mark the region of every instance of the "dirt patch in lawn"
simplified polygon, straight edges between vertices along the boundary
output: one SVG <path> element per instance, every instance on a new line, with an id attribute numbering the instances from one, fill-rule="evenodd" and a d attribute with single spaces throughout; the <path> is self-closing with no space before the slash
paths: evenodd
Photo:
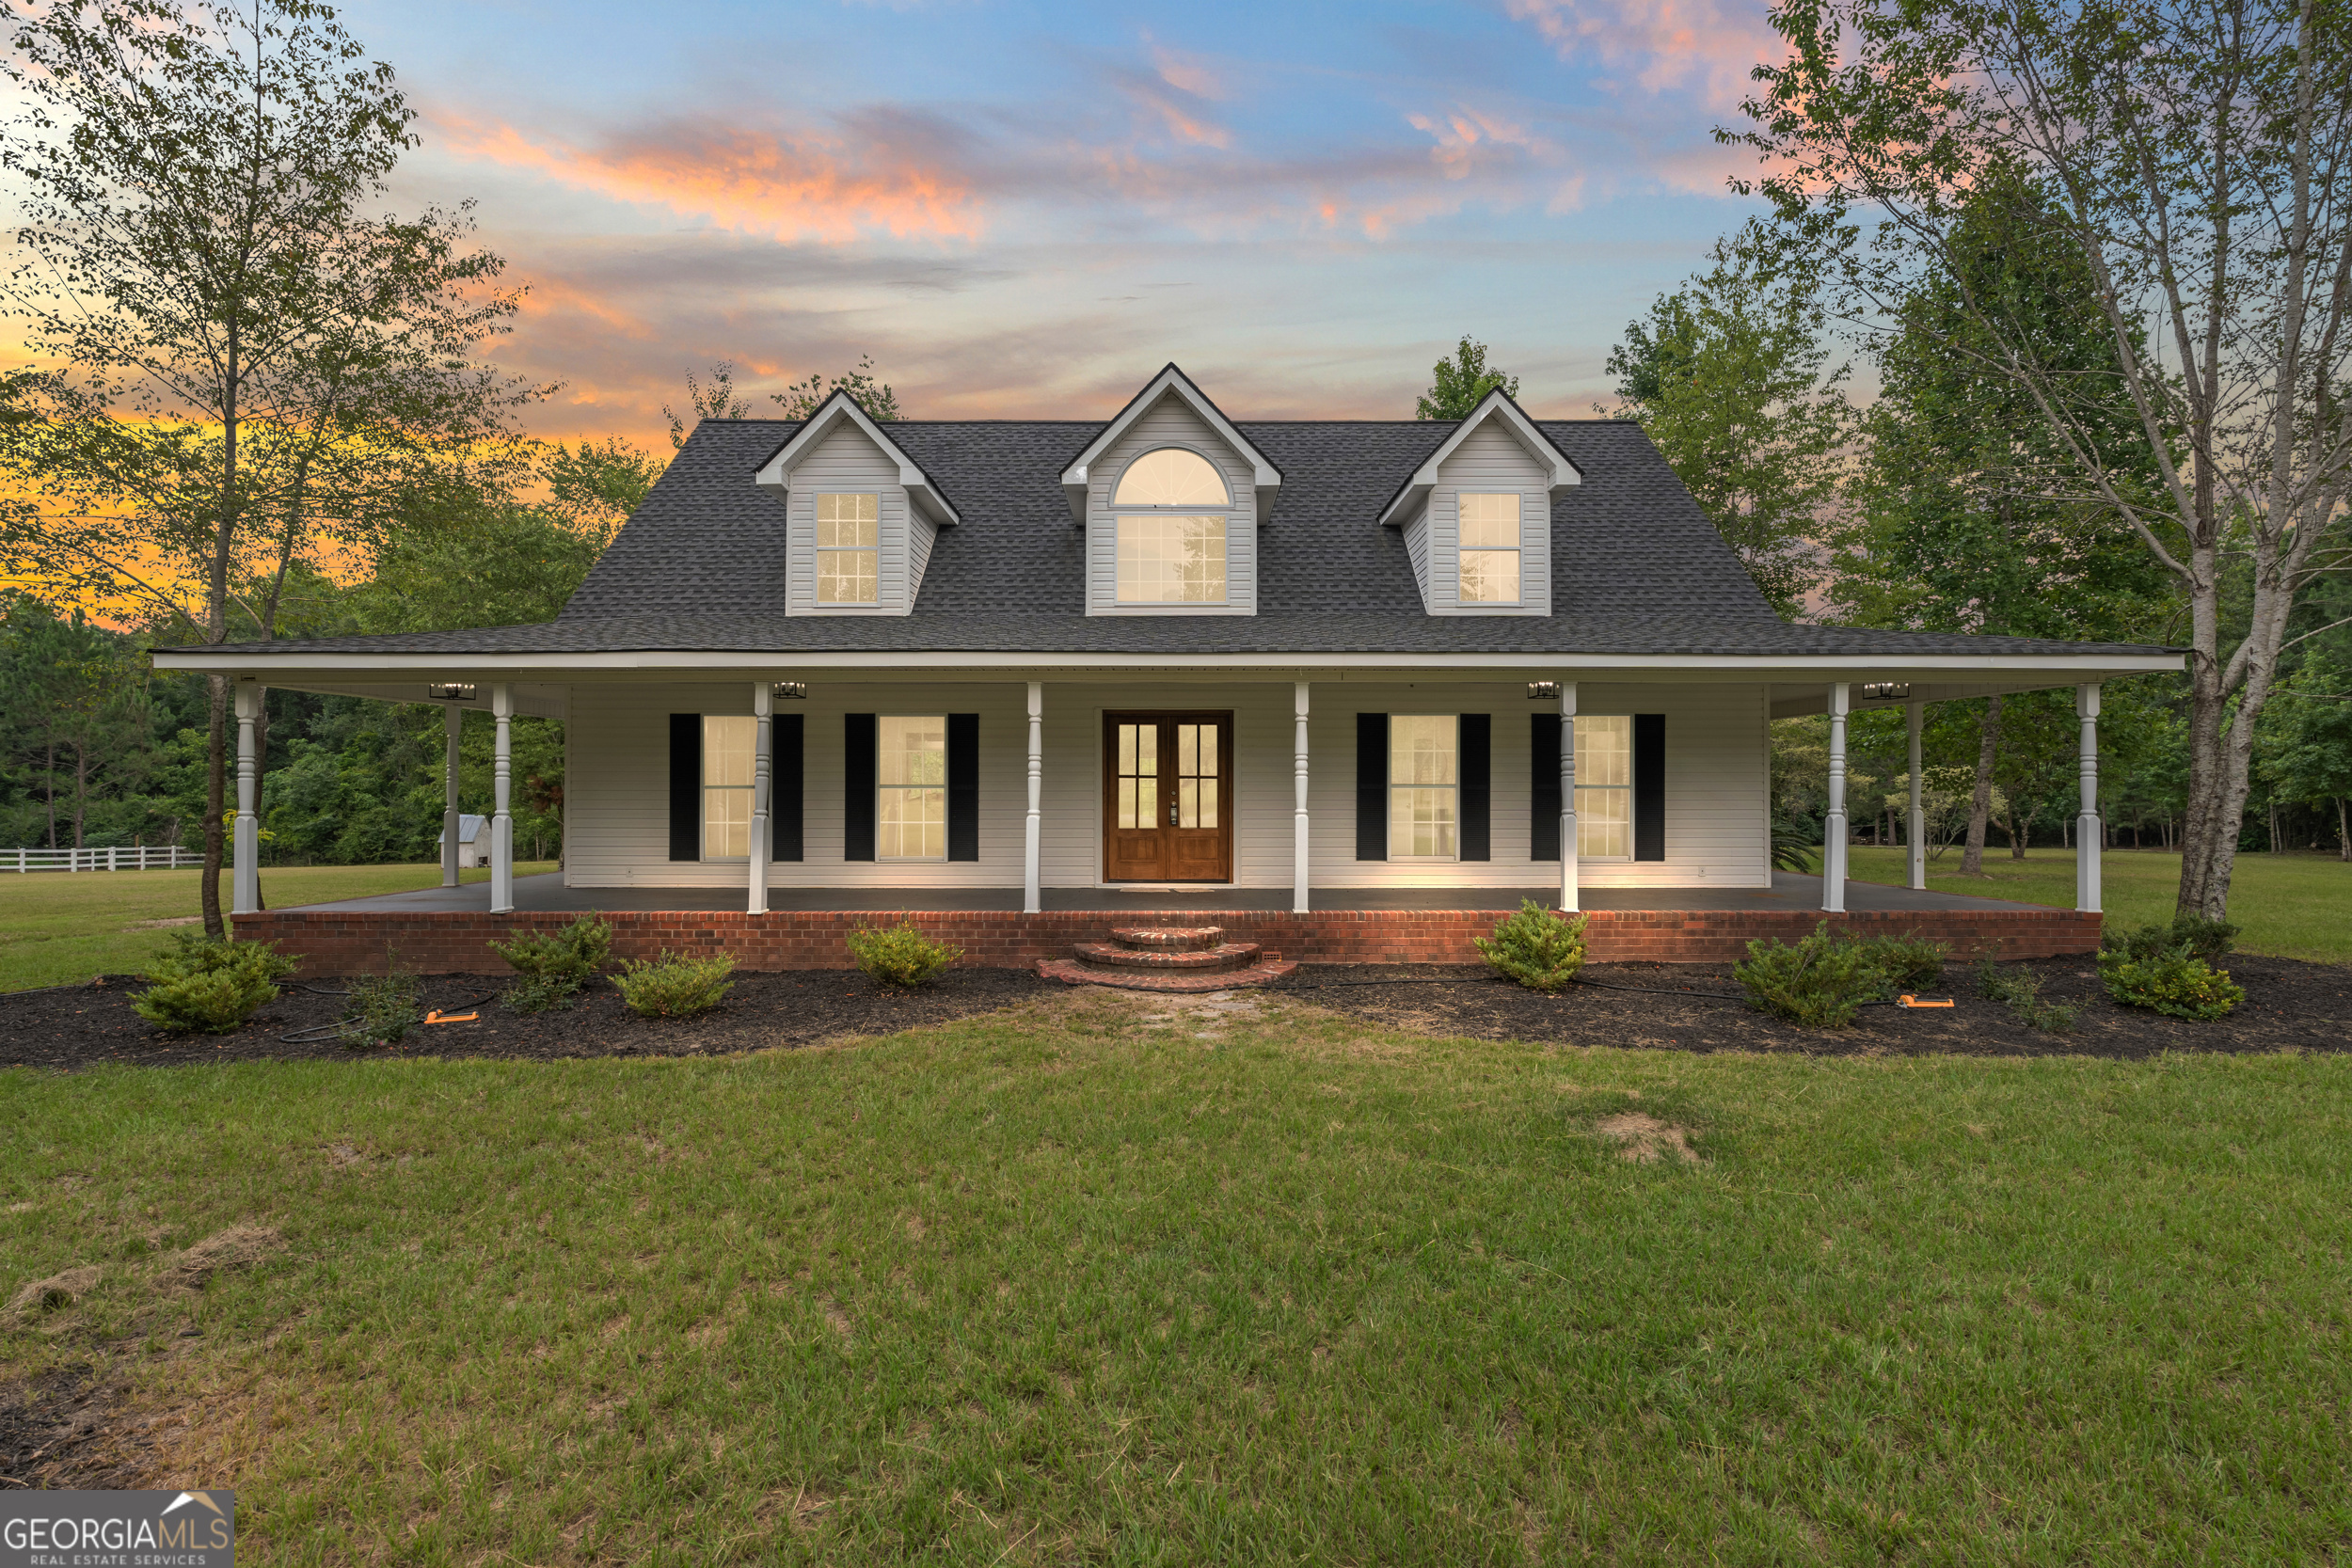
<path id="1" fill-rule="evenodd" d="M 1596 1133 L 1617 1144 L 1621 1160 L 1638 1164 L 1656 1164 L 1663 1161 L 1696 1164 L 1700 1157 L 1689 1143 L 1689 1131 L 1636 1111 L 1609 1116 L 1595 1125 Z"/>
<path id="2" fill-rule="evenodd" d="M 1803 1029 L 1746 1007 L 1729 966 L 1634 964 L 1587 965 L 1579 983 L 1550 996 L 1498 980 L 1482 966 L 1306 966 L 1270 990 L 1395 1029 L 1474 1037 L 1707 1052 L 1742 1050 L 1851 1054 L 2090 1055 L 2134 1059 L 2183 1049 L 2229 1053 L 2352 1050 L 2352 967 L 2233 954 L 2222 963 L 2248 994 L 2232 1017 L 2211 1022 L 2182 1020 L 2117 1005 L 2106 996 L 2089 958 L 2026 960 L 1999 967 L 2039 976 L 2043 1001 L 2075 1007 L 2075 1026 L 2063 1033 L 2034 1030 L 2003 1004 L 1979 995 L 1975 965 L 1953 964 L 1938 995 L 1955 1002 L 1948 1010 L 1866 1006 L 1851 1029 Z"/>
<path id="3" fill-rule="evenodd" d="M 224 1035 L 167 1035 L 138 1017 L 130 1005 L 141 984 L 115 975 L 96 985 L 0 995 L 0 1064 L 73 1069 L 106 1062 L 160 1066 L 251 1059 L 353 1059 L 382 1055 L 541 1059 L 602 1056 L 670 1056 L 723 1053 L 885 1034 L 992 1010 L 1067 991 L 1023 970 L 958 967 L 912 990 L 877 984 L 853 970 L 741 974 L 721 1006 L 699 1018 L 646 1020 L 630 1013 L 609 985 L 597 983 L 566 1010 L 520 1015 L 501 1005 L 513 976 L 448 975 L 427 977 L 418 998 L 423 1008 L 479 1015 L 473 1022 L 420 1026 L 396 1047 L 358 1052 L 333 1039 L 304 1042 L 283 1038 L 336 1023 L 347 1004 L 340 979 L 295 984 L 242 1028 Z"/>

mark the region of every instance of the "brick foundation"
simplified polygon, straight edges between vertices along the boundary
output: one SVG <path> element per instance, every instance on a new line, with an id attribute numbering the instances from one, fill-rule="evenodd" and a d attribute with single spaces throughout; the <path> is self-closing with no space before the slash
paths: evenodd
<path id="1" fill-rule="evenodd" d="M 1595 961 L 1726 962 L 1741 958 L 1752 939 L 1796 940 L 1824 918 L 1857 935 L 1915 935 L 1949 943 L 1957 957 L 2036 958 L 2090 953 L 2098 946 L 2100 915 L 2038 908 L 2025 911 L 1871 911 L 1826 917 L 1814 911 L 1591 911 L 1586 937 Z M 383 972 L 391 966 L 419 973 L 505 973 L 507 967 L 485 943 L 518 930 L 559 928 L 574 917 L 567 913 L 306 911 L 297 910 L 234 916 L 238 940 L 274 941 L 303 960 L 304 976 Z M 1272 911 L 1168 911 L 1152 922 L 1221 927 L 1232 941 L 1259 942 L 1268 958 L 1309 963 L 1477 962 L 1471 937 L 1487 934 L 1510 911 L 1375 910 L 1294 914 Z M 664 948 L 684 953 L 733 952 L 743 968 L 759 971 L 851 967 L 843 939 L 855 927 L 895 924 L 902 916 L 870 911 L 780 911 L 763 915 L 700 911 L 612 911 L 614 958 L 646 958 Z M 1069 957 L 1074 942 L 1104 938 L 1113 927 L 1139 924 L 1136 911 L 1023 914 L 1000 911 L 917 911 L 908 915 L 921 930 L 963 949 L 966 963 L 1011 968 Z"/>

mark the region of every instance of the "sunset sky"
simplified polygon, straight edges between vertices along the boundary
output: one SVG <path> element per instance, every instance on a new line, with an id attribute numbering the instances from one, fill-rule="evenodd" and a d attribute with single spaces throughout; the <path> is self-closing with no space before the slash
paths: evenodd
<path id="1" fill-rule="evenodd" d="M 478 198 L 483 236 L 532 288 L 527 314 L 501 356 L 565 388 L 529 421 L 545 437 L 619 432 L 667 449 L 659 405 L 681 401 L 684 372 L 725 357 L 760 389 L 869 354 L 912 416 L 1105 416 L 1171 357 L 1236 417 L 1408 416 L 1433 360 L 1465 331 L 1486 341 L 1538 413 L 1582 416 L 1608 391 L 1601 362 L 1628 322 L 1751 210 L 1724 187 L 1748 155 L 1712 144 L 1711 127 L 1735 120 L 1750 66 L 1773 52 L 1762 5 L 1728 0 L 1497 0 L 1496 5 L 1067 5 L 967 0 L 626 8 L 600 0 L 364 0 L 342 16 L 373 54 L 398 67 L 425 141 L 401 171 L 400 205 Z"/>

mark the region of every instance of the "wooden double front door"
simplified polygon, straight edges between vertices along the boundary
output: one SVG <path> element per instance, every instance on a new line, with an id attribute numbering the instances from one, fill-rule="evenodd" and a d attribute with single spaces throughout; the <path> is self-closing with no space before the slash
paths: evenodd
<path id="1" fill-rule="evenodd" d="M 1105 881 L 1231 881 L 1232 874 L 1233 807 L 1232 718 L 1231 711 L 1106 712 L 1104 722 L 1104 875 Z"/>

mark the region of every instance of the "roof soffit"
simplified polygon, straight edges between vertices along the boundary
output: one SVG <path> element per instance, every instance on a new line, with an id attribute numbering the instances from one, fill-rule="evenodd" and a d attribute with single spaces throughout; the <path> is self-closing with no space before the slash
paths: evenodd
<path id="1" fill-rule="evenodd" d="M 1498 388 L 1490 390 L 1476 407 L 1402 484 L 1377 519 L 1382 526 L 1401 526 L 1423 505 L 1437 485 L 1441 466 L 1478 430 L 1490 421 L 1497 423 L 1547 470 L 1548 495 L 1556 501 L 1566 489 L 1581 484 L 1582 475 L 1576 466 L 1504 391 Z"/>
<path id="2" fill-rule="evenodd" d="M 898 467 L 899 483 L 934 524 L 955 526 L 961 519 L 935 481 L 885 433 L 883 427 L 871 419 L 846 390 L 835 390 L 782 446 L 760 466 L 754 477 L 756 484 L 777 491 L 788 490 L 791 471 L 846 421 L 866 436 Z"/>
<path id="3" fill-rule="evenodd" d="M 1060 482 L 1074 521 L 1083 527 L 1092 467 L 1136 422 L 1167 395 L 1176 395 L 1251 467 L 1259 520 L 1268 517 L 1283 479 L 1280 471 L 1172 361 L 1092 436 L 1087 447 L 1064 467 Z"/>

